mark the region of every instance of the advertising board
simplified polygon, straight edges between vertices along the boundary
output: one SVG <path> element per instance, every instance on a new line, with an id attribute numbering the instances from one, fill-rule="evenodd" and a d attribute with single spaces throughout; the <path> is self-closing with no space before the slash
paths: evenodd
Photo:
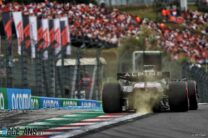
<path id="1" fill-rule="evenodd" d="M 60 102 L 59 98 L 44 97 L 40 97 L 40 108 L 59 108 L 60 106 Z"/>
<path id="2" fill-rule="evenodd" d="M 19 89 L 11 88 L 7 88 L 6 91 L 7 91 L 8 105 L 8 109 L 15 110 L 21 110 L 30 109 L 31 107 L 31 90 L 29 89 Z"/>

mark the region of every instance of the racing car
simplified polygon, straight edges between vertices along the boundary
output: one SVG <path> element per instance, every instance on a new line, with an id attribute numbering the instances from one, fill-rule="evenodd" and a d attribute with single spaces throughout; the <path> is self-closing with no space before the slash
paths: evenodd
<path id="1" fill-rule="evenodd" d="M 125 112 L 132 111 L 134 112 L 138 110 L 137 101 L 143 101 L 143 99 L 148 99 L 149 106 L 153 112 L 168 111 L 180 112 L 184 112 L 190 110 L 198 110 L 198 93 L 196 81 L 192 80 L 183 79 L 175 80 L 171 80 L 170 76 L 170 72 L 165 72 L 162 68 L 162 64 L 163 52 L 159 51 L 134 51 L 132 55 L 132 64 L 133 68 L 132 72 L 117 73 L 117 81 L 112 83 L 105 83 L 103 87 L 102 94 L 102 103 L 104 112 L 107 113 Z M 138 108 L 143 108 L 142 105 Z"/>

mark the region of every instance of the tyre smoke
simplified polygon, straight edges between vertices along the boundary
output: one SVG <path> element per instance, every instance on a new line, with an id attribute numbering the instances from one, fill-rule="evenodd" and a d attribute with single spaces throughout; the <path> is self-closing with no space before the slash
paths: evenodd
<path id="1" fill-rule="evenodd" d="M 144 90 L 138 89 L 136 90 L 129 95 L 128 99 L 129 103 L 129 107 L 136 110 L 136 112 L 149 113 L 153 112 L 154 108 L 156 111 L 158 107 L 163 94 L 162 92 L 158 92 L 157 90 Z"/>

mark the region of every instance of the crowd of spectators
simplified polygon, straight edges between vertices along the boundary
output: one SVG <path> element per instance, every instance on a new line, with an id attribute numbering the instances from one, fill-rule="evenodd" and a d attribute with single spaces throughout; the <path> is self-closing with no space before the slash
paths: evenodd
<path id="1" fill-rule="evenodd" d="M 208 29 L 206 26 L 208 22 L 208 13 L 203 13 L 196 11 L 185 11 L 187 12 L 182 12 L 181 15 L 184 19 L 184 23 L 182 25 L 183 27 L 179 29 L 180 28 L 173 29 L 167 28 L 169 29 L 165 30 L 162 36 L 163 40 L 163 45 L 166 50 L 171 53 L 172 56 L 177 59 L 182 57 L 186 57 L 187 58 L 192 60 L 190 61 L 196 61 L 194 62 L 202 63 L 206 62 L 206 59 L 208 59 Z"/>
<path id="2" fill-rule="evenodd" d="M 139 28 L 138 21 L 139 21 L 137 17 L 129 15 L 130 14 L 120 12 L 120 11 L 115 9 L 114 11 L 109 10 L 103 6 L 96 6 L 92 4 L 87 5 L 85 4 L 79 4 L 73 5 L 69 3 L 61 3 L 52 2 L 48 3 L 34 3 L 26 5 L 22 5 L 15 3 L 16 4 L 9 3 L 6 5 L 2 5 L 1 10 L 4 11 L 23 11 L 23 15 L 34 15 L 40 18 L 46 18 L 51 19 L 56 18 L 63 17 L 67 16 L 69 20 L 70 26 L 70 31 L 72 35 L 77 36 L 81 36 L 90 38 L 97 39 L 109 42 L 113 44 L 117 44 L 120 38 L 127 35 L 137 35 Z"/>
<path id="3" fill-rule="evenodd" d="M 177 59 L 181 57 L 187 57 L 193 61 L 201 63 L 208 59 L 208 28 L 203 28 L 201 32 L 197 32 L 199 26 L 205 26 L 208 22 L 208 13 L 201 13 L 197 11 L 193 12 L 182 12 L 181 15 L 184 19 L 184 22 L 180 25 L 184 26 L 180 29 L 163 26 L 161 29 L 161 24 L 159 23 L 137 17 L 124 12 L 122 12 L 116 9 L 111 10 L 102 6 L 98 6 L 91 4 L 79 4 L 73 5 L 69 3 L 65 3 L 65 4 L 53 2 L 49 2 L 47 3 L 34 3 L 26 5 L 15 3 L 10 3 L 1 6 L 0 10 L 1 12 L 10 11 L 22 11 L 24 15 L 34 15 L 40 18 L 45 18 L 52 19 L 67 16 L 69 20 L 70 26 L 70 31 L 72 36 L 76 36 L 85 37 L 92 39 L 97 39 L 101 41 L 109 42 L 112 44 L 118 44 L 120 39 L 126 36 L 133 36 L 139 34 L 141 25 L 145 25 L 152 29 L 156 31 L 158 36 L 156 36 L 160 42 L 162 48 L 163 48 L 172 55 L 173 58 Z"/>
<path id="4" fill-rule="evenodd" d="M 208 13 L 204 13 L 197 11 L 185 11 L 187 12 L 182 12 L 181 15 L 185 20 L 184 24 L 183 25 L 187 27 L 187 28 L 195 31 L 200 30 L 204 32 L 202 33 L 208 33 L 208 30 L 205 30 L 208 28 L 205 28 L 201 30 L 201 27 L 204 27 L 208 22 Z"/>
<path id="5" fill-rule="evenodd" d="M 200 63 L 204 63 L 207 58 L 208 60 L 208 37 L 204 35 L 196 34 L 198 33 L 193 34 L 189 29 L 182 30 L 182 31 L 178 29 L 174 30 L 171 30 L 169 29 L 165 31 L 164 32 L 162 36 L 162 42 L 161 44 L 165 50 L 171 54 L 174 59 L 185 58 L 189 59 L 194 62 Z"/>

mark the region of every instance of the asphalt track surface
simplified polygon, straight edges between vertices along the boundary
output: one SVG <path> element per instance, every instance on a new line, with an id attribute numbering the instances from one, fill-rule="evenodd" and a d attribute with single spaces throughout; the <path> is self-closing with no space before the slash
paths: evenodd
<path id="1" fill-rule="evenodd" d="M 208 104 L 202 104 L 198 106 L 200 107 L 197 111 L 179 112 L 169 112 L 153 114 L 149 116 L 140 119 L 134 120 L 129 121 L 128 123 L 122 124 L 116 126 L 112 126 L 109 128 L 104 130 L 100 130 L 86 134 L 80 138 L 208 138 Z"/>

